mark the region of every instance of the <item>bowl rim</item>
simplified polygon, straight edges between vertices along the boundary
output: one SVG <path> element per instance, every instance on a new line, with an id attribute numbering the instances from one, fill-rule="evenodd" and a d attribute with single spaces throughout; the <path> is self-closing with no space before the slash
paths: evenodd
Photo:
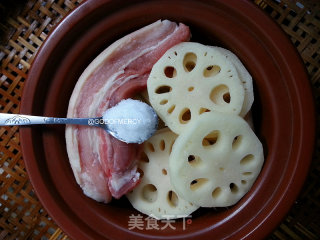
<path id="1" fill-rule="evenodd" d="M 255 19 L 257 26 L 262 24 L 266 27 L 260 30 L 265 34 L 271 33 L 269 41 L 276 45 L 282 43 L 286 45 L 286 49 L 278 49 L 281 56 L 284 60 L 288 54 L 291 58 L 290 61 L 294 61 L 298 67 L 294 69 L 295 73 L 299 72 L 300 80 L 297 82 L 293 82 L 295 89 L 299 89 L 300 93 L 304 98 L 300 100 L 300 109 L 303 109 L 303 105 L 308 105 L 312 111 L 304 112 L 305 115 L 300 114 L 303 139 L 308 139 L 309 146 L 304 145 L 304 148 L 298 150 L 299 154 L 309 161 L 303 165 L 299 164 L 299 169 L 294 169 L 291 175 L 292 179 L 281 196 L 278 196 L 279 201 L 274 204 L 274 208 L 272 212 L 261 220 L 261 225 L 257 226 L 256 231 L 257 236 L 261 237 L 265 236 L 277 226 L 288 211 L 300 192 L 309 169 L 315 141 L 315 108 L 310 83 L 306 85 L 306 80 L 308 80 L 307 73 L 300 56 L 286 35 L 276 23 L 253 3 L 242 1 L 229 0 L 225 1 L 221 0 L 211 1 L 216 2 L 222 5 L 232 4 L 232 8 L 237 8 L 237 12 L 242 12 L 243 19 L 250 22 Z M 21 102 L 21 113 L 26 114 L 32 114 L 32 105 L 36 98 L 35 94 L 37 85 L 33 85 L 31 79 L 39 79 L 42 70 L 48 59 L 48 53 L 52 52 L 61 39 L 66 34 L 66 30 L 65 26 L 73 26 L 84 16 L 95 10 L 92 7 L 92 1 L 84 1 L 61 21 L 49 35 L 38 51 L 30 70 L 23 91 Z M 77 233 L 79 229 L 72 224 L 68 218 L 62 217 L 55 217 L 59 215 L 64 216 L 64 212 L 56 204 L 45 184 L 39 180 L 41 176 L 40 170 L 36 165 L 32 165 L 27 157 L 25 161 L 26 168 L 35 191 L 42 204 L 62 229 L 75 239 L 82 239 L 84 235 Z M 23 156 L 32 156 L 34 159 L 37 154 L 32 147 L 32 131 L 28 128 L 21 128 L 20 134 L 21 138 L 21 145 Z M 104 0 L 96 2 L 96 6 L 107 4 L 115 0 Z M 286 203 L 286 205 L 280 207 L 281 203 Z"/>

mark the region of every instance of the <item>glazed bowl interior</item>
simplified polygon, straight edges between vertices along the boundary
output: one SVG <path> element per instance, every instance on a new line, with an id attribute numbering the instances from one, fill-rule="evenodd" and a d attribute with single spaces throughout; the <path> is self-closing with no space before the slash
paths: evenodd
<path id="1" fill-rule="evenodd" d="M 34 62 L 25 86 L 21 107 L 21 113 L 37 115 L 65 117 L 70 96 L 79 77 L 86 67 L 95 57 L 112 43 L 129 33 L 160 19 L 182 22 L 190 27 L 192 35 L 191 41 L 224 47 L 234 52 L 242 61 L 254 78 L 255 100 L 252 110 L 256 134 L 264 145 L 265 162 L 262 171 L 249 193 L 235 205 L 229 208 L 218 209 L 202 208 L 194 213 L 188 223 L 177 219 L 174 224 L 174 228 L 142 230 L 128 228 L 129 216 L 138 214 L 124 197 L 107 204 L 99 203 L 85 196 L 75 180 L 68 161 L 63 126 L 55 126 L 21 128 L 21 142 L 27 169 L 36 192 L 44 206 L 62 229 L 74 239 L 121 239 L 125 237 L 129 239 L 172 238 L 188 239 L 213 236 L 217 239 L 231 238 L 236 239 L 244 238 L 257 239 L 265 237 L 285 215 L 297 195 L 306 175 L 312 150 L 312 144 L 314 124 L 306 124 L 306 119 L 313 119 L 313 104 L 304 68 L 296 52 L 289 41 L 277 26 L 257 8 L 251 3 L 243 1 L 186 1 L 156 1 L 104 1 L 86 1 L 62 21 L 48 38 L 40 50 Z"/>

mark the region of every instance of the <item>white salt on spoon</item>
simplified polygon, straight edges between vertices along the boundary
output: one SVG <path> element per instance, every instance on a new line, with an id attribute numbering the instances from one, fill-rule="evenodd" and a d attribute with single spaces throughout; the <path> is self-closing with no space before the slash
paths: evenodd
<path id="1" fill-rule="evenodd" d="M 127 143 L 141 143 L 145 141 L 153 135 L 157 128 L 158 122 L 157 114 L 155 112 L 152 107 L 143 102 L 136 100 L 130 99 L 126 99 L 121 101 L 116 105 L 105 112 L 102 117 L 104 121 L 107 126 L 107 130 L 110 134 L 118 139 L 123 141 Z"/>

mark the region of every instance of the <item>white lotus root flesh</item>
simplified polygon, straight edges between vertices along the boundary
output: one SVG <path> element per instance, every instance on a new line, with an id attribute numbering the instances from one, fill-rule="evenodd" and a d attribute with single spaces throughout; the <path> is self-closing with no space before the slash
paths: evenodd
<path id="1" fill-rule="evenodd" d="M 171 130 L 178 134 L 182 133 L 183 130 L 188 129 L 188 125 L 205 112 L 216 111 L 236 114 L 240 114 L 244 100 L 244 89 L 237 72 L 232 63 L 216 49 L 197 43 L 189 42 L 185 42 L 177 45 L 167 51 L 158 61 L 153 67 L 149 77 L 147 86 L 150 102 L 160 117 Z"/>
<path id="2" fill-rule="evenodd" d="M 262 145 L 250 127 L 241 117 L 223 113 L 213 112 L 209 113 L 205 113 L 194 123 L 176 139 L 169 161 L 169 166 L 171 181 L 175 189 L 180 196 L 189 201 L 203 207 L 226 207 L 234 204 L 240 200 L 250 189 L 257 177 L 262 167 L 264 159 Z"/>
<path id="3" fill-rule="evenodd" d="M 235 54 L 228 50 L 220 47 L 212 47 L 217 50 L 229 60 L 235 67 L 241 82 L 244 88 L 245 95 L 244 98 L 244 102 L 242 108 L 242 109 L 239 115 L 243 117 L 247 116 L 246 115 L 249 111 L 250 110 L 254 100 L 254 95 L 252 78 L 250 74 L 240 60 Z"/>
<path id="4" fill-rule="evenodd" d="M 182 218 L 187 216 L 197 209 L 199 207 L 179 197 L 173 188 L 170 179 L 168 166 L 169 157 L 172 147 L 177 136 L 167 128 L 160 130 L 144 144 L 144 152 L 139 162 L 138 167 L 141 177 L 141 181 L 139 185 L 133 189 L 134 190 L 126 195 L 133 206 L 133 207 L 143 213 L 158 219 Z"/>

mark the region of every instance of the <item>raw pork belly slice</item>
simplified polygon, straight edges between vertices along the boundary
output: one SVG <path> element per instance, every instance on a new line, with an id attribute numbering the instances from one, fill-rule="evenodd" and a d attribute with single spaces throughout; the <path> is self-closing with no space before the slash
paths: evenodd
<path id="1" fill-rule="evenodd" d="M 87 68 L 78 80 L 71 97 L 67 117 L 92 117 L 101 116 L 106 109 L 113 106 L 123 99 L 129 98 L 146 89 L 146 81 L 153 65 L 169 48 L 183 41 L 188 41 L 190 37 L 190 32 L 188 27 L 182 24 L 178 25 L 167 20 L 161 21 L 160 20 L 128 35 L 114 43 L 101 53 Z M 66 141 L 69 160 L 77 182 L 81 187 L 86 195 L 100 202 L 109 202 L 112 197 L 119 198 L 136 186 L 139 182 L 139 174 L 137 170 L 137 160 L 141 151 L 141 146 L 136 144 L 127 144 L 119 141 L 110 136 L 103 129 L 83 126 L 66 126 Z"/>

